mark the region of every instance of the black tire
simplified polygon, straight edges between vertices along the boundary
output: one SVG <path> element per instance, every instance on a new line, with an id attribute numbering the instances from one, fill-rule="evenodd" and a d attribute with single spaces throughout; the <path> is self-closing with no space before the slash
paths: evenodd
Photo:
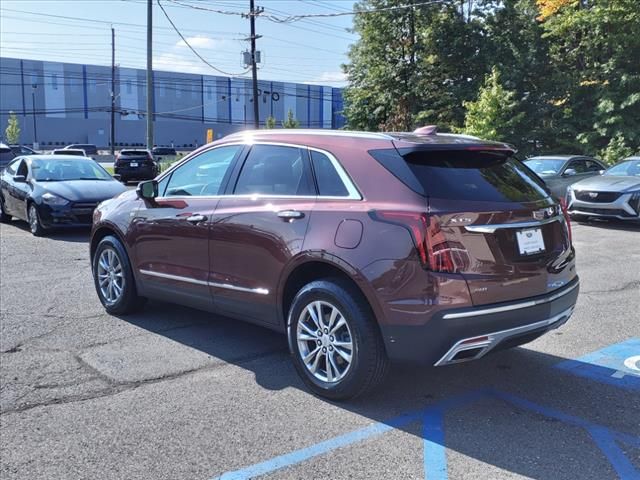
<path id="1" fill-rule="evenodd" d="M 13 217 L 5 212 L 4 205 L 4 201 L 1 196 L 0 199 L 0 223 L 9 223 Z"/>
<path id="2" fill-rule="evenodd" d="M 312 282 L 304 286 L 293 299 L 288 318 L 288 343 L 294 365 L 298 373 L 306 385 L 314 394 L 334 400 L 344 400 L 354 398 L 370 391 L 382 381 L 387 371 L 389 362 L 385 350 L 384 345 L 371 308 L 362 294 L 347 282 L 337 278 L 330 278 Z M 350 332 L 352 347 L 351 361 L 348 367 L 344 369 L 344 376 L 337 381 L 329 382 L 317 378 L 305 364 L 301 355 L 297 335 L 299 322 L 304 318 L 303 311 L 315 301 L 323 302 L 324 308 L 331 312 L 330 307 L 336 307 L 347 324 Z M 302 346 L 315 347 L 317 340 L 312 340 Z M 317 353 L 327 361 L 326 354 Z M 332 358 L 345 362 L 336 356 Z"/>
<path id="3" fill-rule="evenodd" d="M 35 236 L 42 236 L 45 234 L 45 230 L 41 222 L 40 217 L 35 204 L 31 202 L 28 207 L 27 215 L 29 226 L 31 233 Z"/>
<path id="4" fill-rule="evenodd" d="M 146 299 L 138 296 L 131 266 L 128 256 L 124 247 L 117 237 L 109 235 L 103 238 L 96 248 L 92 261 L 94 283 L 98 296 L 106 311 L 112 314 L 125 314 L 132 313 L 140 309 L 144 306 Z M 121 294 L 115 299 L 109 299 L 102 290 L 100 284 L 99 272 L 103 272 L 99 264 L 101 256 L 108 250 L 116 256 L 118 262 L 121 267 L 122 279 L 122 283 Z"/>

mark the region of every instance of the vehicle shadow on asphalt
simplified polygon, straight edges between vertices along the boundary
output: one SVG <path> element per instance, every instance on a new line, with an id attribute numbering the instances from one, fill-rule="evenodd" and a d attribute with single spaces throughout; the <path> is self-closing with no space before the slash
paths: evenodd
<path id="1" fill-rule="evenodd" d="M 612 478 L 640 472 L 640 403 L 638 393 L 571 374 L 554 366 L 568 359 L 542 353 L 526 346 L 496 353 L 478 361 L 446 367 L 434 368 L 392 367 L 384 383 L 368 396 L 340 403 L 318 398 L 332 408 L 339 408 L 367 418 L 375 423 L 405 432 L 424 442 L 426 471 L 446 468 L 445 445 L 451 455 L 463 455 L 497 468 L 532 478 Z M 291 365 L 284 336 L 260 327 L 190 309 L 151 301 L 142 313 L 121 318 L 133 325 L 251 372 L 260 387 L 272 391 L 294 388 L 311 397 Z M 619 441 L 616 432 L 636 443 L 631 446 Z M 293 446 L 286 454 L 311 445 Z M 440 450 L 430 456 L 426 454 L 428 448 Z M 453 471 L 452 479 L 466 473 Z M 434 420 L 441 425 L 424 427 Z M 410 421 L 402 420 L 402 414 L 409 414 Z M 548 335 L 562 335 L 561 329 Z M 256 463 L 266 460 L 256 457 Z"/>
<path id="2" fill-rule="evenodd" d="M 44 237 L 55 241 L 60 241 L 76 243 L 88 243 L 90 239 L 90 227 L 83 228 L 82 226 L 78 228 L 68 229 L 57 229 L 47 230 Z M 3 225 L 3 227 L 12 228 L 16 228 L 30 234 L 29 226 L 27 222 L 13 219 L 10 223 Z"/>

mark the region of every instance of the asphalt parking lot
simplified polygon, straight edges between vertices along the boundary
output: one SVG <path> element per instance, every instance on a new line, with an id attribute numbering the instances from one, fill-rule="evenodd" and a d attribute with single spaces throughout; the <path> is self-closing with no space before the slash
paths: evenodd
<path id="1" fill-rule="evenodd" d="M 181 307 L 152 301 L 142 313 L 119 318 L 105 314 L 94 291 L 88 259 L 88 232 L 57 233 L 47 238 L 33 238 L 23 223 L 1 225 L 0 434 L 2 479 L 213 479 L 217 478 L 446 479 L 579 479 L 640 478 L 640 230 L 611 224 L 573 225 L 582 287 L 577 309 L 568 324 L 524 347 L 495 354 L 477 362 L 435 369 L 393 368 L 383 386 L 370 396 L 346 403 L 334 403 L 312 396 L 304 388 L 289 361 L 285 338 L 263 329 Z"/>

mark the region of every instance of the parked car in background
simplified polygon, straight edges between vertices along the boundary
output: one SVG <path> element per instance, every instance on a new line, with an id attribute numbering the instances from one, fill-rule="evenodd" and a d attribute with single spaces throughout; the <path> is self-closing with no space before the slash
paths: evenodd
<path id="1" fill-rule="evenodd" d="M 526 159 L 524 163 L 536 173 L 540 176 L 552 193 L 559 198 L 565 198 L 567 187 L 572 184 L 586 178 L 598 175 L 607 168 L 602 163 L 591 157 L 586 156 L 564 155 L 555 155 L 553 156 L 539 156 Z"/>
<path id="2" fill-rule="evenodd" d="M 0 169 L 5 168 L 8 163 L 16 157 L 16 155 L 10 147 L 6 144 L 0 143 Z"/>
<path id="3" fill-rule="evenodd" d="M 63 149 L 66 150 L 73 149 L 71 150 L 80 149 L 84 151 L 86 156 L 95 156 L 99 153 L 98 152 L 96 145 L 92 144 L 72 144 L 64 147 Z"/>
<path id="4" fill-rule="evenodd" d="M 40 153 L 31 148 L 24 145 L 10 145 L 11 150 L 13 151 L 16 156 L 25 155 L 30 155 L 36 154 Z"/>
<path id="5" fill-rule="evenodd" d="M 157 163 L 149 150 L 135 149 L 122 149 L 116 156 L 114 163 L 114 173 L 120 176 L 120 180 L 124 183 L 134 180 L 146 180 L 154 178 L 158 173 L 159 169 Z"/>
<path id="6" fill-rule="evenodd" d="M 317 394 L 336 399 L 353 397 L 370 389 L 381 380 L 390 360 L 440 366 L 481 358 L 489 352 L 526 343 L 563 324 L 572 314 L 579 290 L 568 218 L 558 201 L 549 195 L 540 179 L 514 157 L 510 145 L 455 135 L 299 130 L 266 130 L 234 134 L 197 150 L 153 180 L 140 183 L 137 189 L 97 207 L 89 249 L 97 294 L 108 313 L 125 314 L 139 307 L 144 297 L 188 305 L 262 325 L 287 334 L 293 362 L 304 383 Z"/>
<path id="7" fill-rule="evenodd" d="M 52 151 L 53 156 L 54 155 L 75 156 L 79 156 L 89 158 L 84 150 L 80 149 L 56 149 Z"/>
<path id="8" fill-rule="evenodd" d="M 571 216 L 577 220 L 587 220 L 591 217 L 598 218 L 611 218 L 628 221 L 640 222 L 640 156 L 628 158 L 606 170 L 601 176 L 587 179 L 574 184 L 569 187 L 567 197 L 568 210 Z"/>
<path id="9" fill-rule="evenodd" d="M 86 227 L 91 225 L 94 208 L 101 202 L 127 190 L 125 187 L 114 179 L 107 171 L 92 159 L 73 156 L 49 155 L 19 156 L 11 162 L 2 173 L 0 179 L 0 221 L 7 222 L 13 217 L 29 222 L 31 233 L 37 236 L 45 234 L 48 229 L 70 227 Z"/>
<path id="10" fill-rule="evenodd" d="M 167 157 L 174 157 L 178 155 L 174 147 L 154 147 L 151 152 L 155 160 L 159 161 Z"/>

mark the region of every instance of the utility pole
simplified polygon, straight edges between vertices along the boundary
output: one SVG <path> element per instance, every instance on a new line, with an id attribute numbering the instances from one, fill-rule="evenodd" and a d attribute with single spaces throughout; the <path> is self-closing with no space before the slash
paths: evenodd
<path id="1" fill-rule="evenodd" d="M 255 7 L 254 0 L 250 0 L 250 11 L 249 15 L 250 21 L 251 39 L 251 62 L 252 72 L 253 94 L 254 122 L 255 129 L 259 129 L 259 115 L 258 90 L 256 52 L 256 39 L 260 37 L 255 34 L 255 17 L 264 11 L 260 8 L 256 9 Z"/>
<path id="2" fill-rule="evenodd" d="M 111 27 L 112 49 L 111 76 L 111 98 L 110 141 L 110 152 L 113 156 L 115 152 L 115 108 L 116 104 L 115 81 L 115 31 L 113 27 Z"/>
<path id="3" fill-rule="evenodd" d="M 153 78 L 152 49 L 152 0 L 147 0 L 147 59 L 146 82 L 147 89 L 146 96 L 146 116 L 147 126 L 146 139 L 147 147 L 150 151 L 154 146 L 153 123 L 153 91 L 154 93 Z"/>

